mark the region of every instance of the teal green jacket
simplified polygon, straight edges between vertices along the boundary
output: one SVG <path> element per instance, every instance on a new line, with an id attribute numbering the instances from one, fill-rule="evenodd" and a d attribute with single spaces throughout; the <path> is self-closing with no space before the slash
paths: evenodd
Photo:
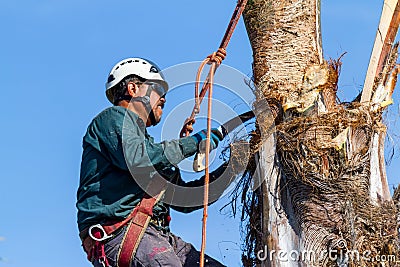
<path id="1" fill-rule="evenodd" d="M 204 182 L 204 177 L 193 182 L 185 182 L 181 179 L 179 169 L 175 167 L 181 160 L 196 153 L 198 145 L 194 138 L 188 137 L 158 143 L 148 134 L 144 122 L 133 112 L 120 106 L 114 106 L 106 109 L 96 116 L 90 124 L 83 139 L 83 151 L 81 165 L 79 187 L 77 193 L 77 215 L 78 227 L 80 231 L 94 224 L 120 220 L 127 216 L 143 197 L 144 192 L 136 182 L 137 178 L 150 180 L 155 171 L 161 171 L 166 179 L 182 186 L 201 186 Z M 169 212 L 169 206 L 161 202 L 157 203 L 153 210 L 154 216 L 160 216 Z M 195 209 L 173 208 L 183 212 L 189 212 Z"/>

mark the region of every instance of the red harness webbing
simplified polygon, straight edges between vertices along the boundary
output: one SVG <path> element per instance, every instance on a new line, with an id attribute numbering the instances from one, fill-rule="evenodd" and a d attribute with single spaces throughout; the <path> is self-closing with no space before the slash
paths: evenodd
<path id="1" fill-rule="evenodd" d="M 152 197 L 146 194 L 141 201 L 124 220 L 116 223 L 101 225 L 104 231 L 107 236 L 111 235 L 116 231 L 125 225 L 128 224 L 118 255 L 118 267 L 130 267 L 133 257 L 142 238 L 153 214 L 153 207 L 159 200 L 166 190 L 162 189 L 156 196 Z M 88 260 L 92 262 L 94 260 L 99 260 L 104 266 L 109 267 L 109 265 L 104 250 L 104 242 L 94 240 L 88 235 L 83 241 L 83 247 L 88 256 Z M 99 231 L 92 231 L 92 235 L 97 238 L 102 238 L 102 233 Z M 82 232 L 86 235 L 88 231 L 87 229 Z"/>
<path id="2" fill-rule="evenodd" d="M 118 267 L 130 267 L 133 257 L 149 223 L 152 215 L 152 211 L 154 206 L 164 192 L 164 190 L 154 197 L 151 197 L 146 194 L 142 200 L 131 220 L 130 220 L 119 251 L 118 256 L 118 261 L 117 263 Z"/>

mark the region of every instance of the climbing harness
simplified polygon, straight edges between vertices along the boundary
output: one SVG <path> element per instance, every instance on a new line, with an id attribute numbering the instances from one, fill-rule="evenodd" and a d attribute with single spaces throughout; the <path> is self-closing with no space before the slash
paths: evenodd
<path id="1" fill-rule="evenodd" d="M 160 200 L 165 191 L 165 183 L 162 178 L 153 177 L 146 191 L 151 190 L 152 193 L 157 191 L 159 192 L 153 196 L 145 194 L 141 201 L 124 220 L 118 222 L 101 225 L 99 224 L 94 225 L 82 231 L 80 235 L 84 249 L 90 262 L 98 261 L 101 266 L 108 267 L 110 266 L 106 257 L 104 246 L 106 241 L 110 238 L 112 238 L 116 232 L 126 225 L 126 230 L 117 257 L 118 261 L 117 263 L 118 267 L 130 267 L 135 253 L 148 225 L 152 218 L 154 205 Z"/>
<path id="2" fill-rule="evenodd" d="M 207 119 L 207 135 L 205 153 L 205 179 L 203 207 L 202 243 L 200 254 L 200 267 L 204 266 L 206 238 L 206 226 L 208 214 L 207 214 L 209 194 L 209 160 L 210 146 L 211 124 L 212 102 L 212 96 L 214 75 L 217 69 L 225 58 L 226 56 L 226 48 L 230 40 L 234 30 L 242 14 L 247 3 L 247 0 L 238 0 L 236 7 L 222 41 L 218 50 L 210 55 L 201 63 L 196 76 L 195 91 L 195 105 L 191 114 L 190 117 L 185 120 L 184 125 L 180 133 L 180 137 L 188 136 L 193 130 L 192 126 L 195 122 L 195 117 L 200 111 L 200 105 L 208 90 L 208 95 L 207 102 L 208 100 Z M 209 72 L 203 85 L 199 94 L 200 78 L 203 70 L 206 64 L 211 65 Z"/>

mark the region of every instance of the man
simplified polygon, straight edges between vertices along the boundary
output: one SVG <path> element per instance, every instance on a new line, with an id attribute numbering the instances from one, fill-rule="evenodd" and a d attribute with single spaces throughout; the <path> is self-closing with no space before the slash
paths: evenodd
<path id="1" fill-rule="evenodd" d="M 83 152 L 81 165 L 80 182 L 77 194 L 78 226 L 85 251 L 94 266 L 199 266 L 199 252 L 192 246 L 170 232 L 168 227 L 170 205 L 163 202 L 163 183 L 156 182 L 159 177 L 177 185 L 194 187 L 203 185 L 204 177 L 198 180 L 186 183 L 181 178 L 177 164 L 185 158 L 192 156 L 199 150 L 199 146 L 206 138 L 205 130 L 188 137 L 158 143 L 147 133 L 146 128 L 159 123 L 162 116 L 168 85 L 158 67 L 150 61 L 139 58 L 128 58 L 117 63 L 110 72 L 106 86 L 106 94 L 113 106 L 104 110 L 92 120 L 83 139 Z M 218 131 L 212 130 L 210 143 L 211 149 L 215 149 L 222 138 Z M 151 222 L 148 225 L 144 223 L 143 229 L 131 223 L 139 213 Z M 226 170 L 227 164 L 224 164 L 210 175 L 211 182 L 216 179 Z M 150 211 L 144 215 L 137 210 L 149 200 L 155 200 L 150 204 Z M 224 266 L 206 255 L 205 266 Z M 171 207 L 179 211 L 190 212 L 196 208 Z M 130 231 L 131 225 L 134 225 L 136 230 Z M 131 255 L 126 256 L 126 251 L 132 251 Z"/>

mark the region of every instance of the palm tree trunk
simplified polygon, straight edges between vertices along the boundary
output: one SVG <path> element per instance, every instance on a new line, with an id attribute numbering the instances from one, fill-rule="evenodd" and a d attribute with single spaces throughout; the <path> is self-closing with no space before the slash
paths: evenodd
<path id="1" fill-rule="evenodd" d="M 368 106 L 356 100 L 349 104 L 336 103 L 337 82 L 340 70 L 340 59 L 327 61 L 323 59 L 320 28 L 320 0 L 250 0 L 244 14 L 245 23 L 253 51 L 253 75 L 258 101 L 268 101 L 274 117 L 276 143 L 272 146 L 265 138 L 272 138 L 263 132 L 263 121 L 258 120 L 260 142 L 252 146 L 258 153 L 255 160 L 260 162 L 258 169 L 251 171 L 253 177 L 258 175 L 266 182 L 254 192 L 251 211 L 259 214 L 250 221 L 248 234 L 253 243 L 248 245 L 249 251 L 243 258 L 244 266 L 368 266 L 373 264 L 364 259 L 354 259 L 345 253 L 370 251 L 374 254 L 397 253 L 392 244 L 397 244 L 397 211 L 390 195 L 386 177 L 383 153 L 386 129 L 382 122 L 382 113 L 392 94 L 397 75 L 395 64 L 398 48 L 393 49 L 385 71 L 376 82 L 374 96 Z"/>

